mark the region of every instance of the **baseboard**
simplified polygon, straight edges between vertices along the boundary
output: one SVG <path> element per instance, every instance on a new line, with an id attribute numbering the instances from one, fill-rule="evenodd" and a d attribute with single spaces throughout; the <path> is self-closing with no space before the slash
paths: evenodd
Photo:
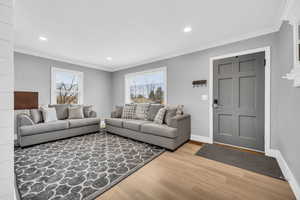
<path id="1" fill-rule="evenodd" d="M 194 141 L 205 143 L 212 143 L 212 141 L 210 137 L 203 136 L 195 135 L 192 134 L 190 139 Z"/>
<path id="2" fill-rule="evenodd" d="M 279 150 L 277 150 L 271 149 L 270 152 L 275 156 L 272 156 L 276 158 L 279 165 L 286 179 L 290 185 L 294 194 L 296 197 L 296 199 L 300 200 L 300 186 L 292 172 L 289 167 L 283 156 Z"/>
<path id="3" fill-rule="evenodd" d="M 278 154 L 279 151 L 274 149 L 268 149 L 270 150 L 266 150 L 265 153 L 267 156 L 277 158 Z"/>

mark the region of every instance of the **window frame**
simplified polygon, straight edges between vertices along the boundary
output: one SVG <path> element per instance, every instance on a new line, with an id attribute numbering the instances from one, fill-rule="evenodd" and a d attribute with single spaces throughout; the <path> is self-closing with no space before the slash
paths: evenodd
<path id="1" fill-rule="evenodd" d="M 55 67 L 51 67 L 51 104 L 57 104 L 56 97 L 56 82 L 55 78 L 56 73 L 60 72 L 64 72 L 71 73 L 79 77 L 79 88 L 78 86 L 79 91 L 78 104 L 83 104 L 84 90 L 83 92 L 84 84 L 84 76 L 83 72 L 79 71 L 72 70 L 60 68 Z"/>
<path id="2" fill-rule="evenodd" d="M 164 104 L 167 104 L 167 67 L 163 66 L 165 67 L 161 67 L 148 70 L 138 71 L 140 72 L 129 73 L 125 74 L 124 79 L 124 102 L 125 104 L 129 103 L 133 103 L 130 100 L 130 92 L 129 86 L 128 79 L 134 76 L 141 75 L 149 73 L 153 73 L 155 72 L 162 71 L 164 74 L 163 78 L 164 88 Z"/>

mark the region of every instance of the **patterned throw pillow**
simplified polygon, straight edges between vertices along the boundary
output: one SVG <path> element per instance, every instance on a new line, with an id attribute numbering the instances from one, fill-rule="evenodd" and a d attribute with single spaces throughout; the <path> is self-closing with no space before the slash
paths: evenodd
<path id="1" fill-rule="evenodd" d="M 159 104 L 151 104 L 149 108 L 149 111 L 148 111 L 146 119 L 150 121 L 154 121 L 154 119 L 159 110 L 164 107 L 163 105 Z"/>
<path id="2" fill-rule="evenodd" d="M 154 123 L 161 124 L 163 124 L 164 119 L 167 109 L 165 108 L 161 108 L 158 112 L 154 119 Z"/>
<path id="3" fill-rule="evenodd" d="M 147 114 L 149 110 L 150 104 L 148 103 L 138 103 L 140 104 L 136 104 L 136 106 L 135 117 L 133 118 L 137 119 L 146 120 Z"/>
<path id="4" fill-rule="evenodd" d="M 133 119 L 135 115 L 136 105 L 134 104 L 126 104 L 123 109 L 122 116 L 122 118 L 127 119 Z"/>

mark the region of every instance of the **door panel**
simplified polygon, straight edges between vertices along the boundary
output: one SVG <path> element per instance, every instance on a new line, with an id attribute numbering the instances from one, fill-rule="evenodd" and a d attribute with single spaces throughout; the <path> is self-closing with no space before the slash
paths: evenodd
<path id="1" fill-rule="evenodd" d="M 250 148 L 264 151 L 264 52 L 223 59 L 214 61 L 214 99 L 216 104 L 214 106 L 214 141 L 228 144 Z"/>

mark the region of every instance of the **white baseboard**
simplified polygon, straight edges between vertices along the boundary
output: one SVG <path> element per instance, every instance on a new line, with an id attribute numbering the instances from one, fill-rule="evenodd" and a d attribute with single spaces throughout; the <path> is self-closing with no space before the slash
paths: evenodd
<path id="1" fill-rule="evenodd" d="M 300 200 L 300 186 L 292 172 L 289 167 L 283 156 L 279 150 L 277 150 L 271 149 L 270 151 L 272 155 L 272 157 L 274 157 L 276 158 L 279 165 L 281 169 L 283 174 L 290 185 L 294 194 L 296 197 L 296 199 Z"/>
<path id="2" fill-rule="evenodd" d="M 270 156 L 268 157 L 273 157 L 277 159 L 277 156 L 279 151 L 274 149 L 270 149 L 265 151 L 265 155 Z"/>
<path id="3" fill-rule="evenodd" d="M 212 143 L 212 141 L 210 137 L 196 135 L 192 134 L 190 139 L 194 141 L 206 143 Z"/>

